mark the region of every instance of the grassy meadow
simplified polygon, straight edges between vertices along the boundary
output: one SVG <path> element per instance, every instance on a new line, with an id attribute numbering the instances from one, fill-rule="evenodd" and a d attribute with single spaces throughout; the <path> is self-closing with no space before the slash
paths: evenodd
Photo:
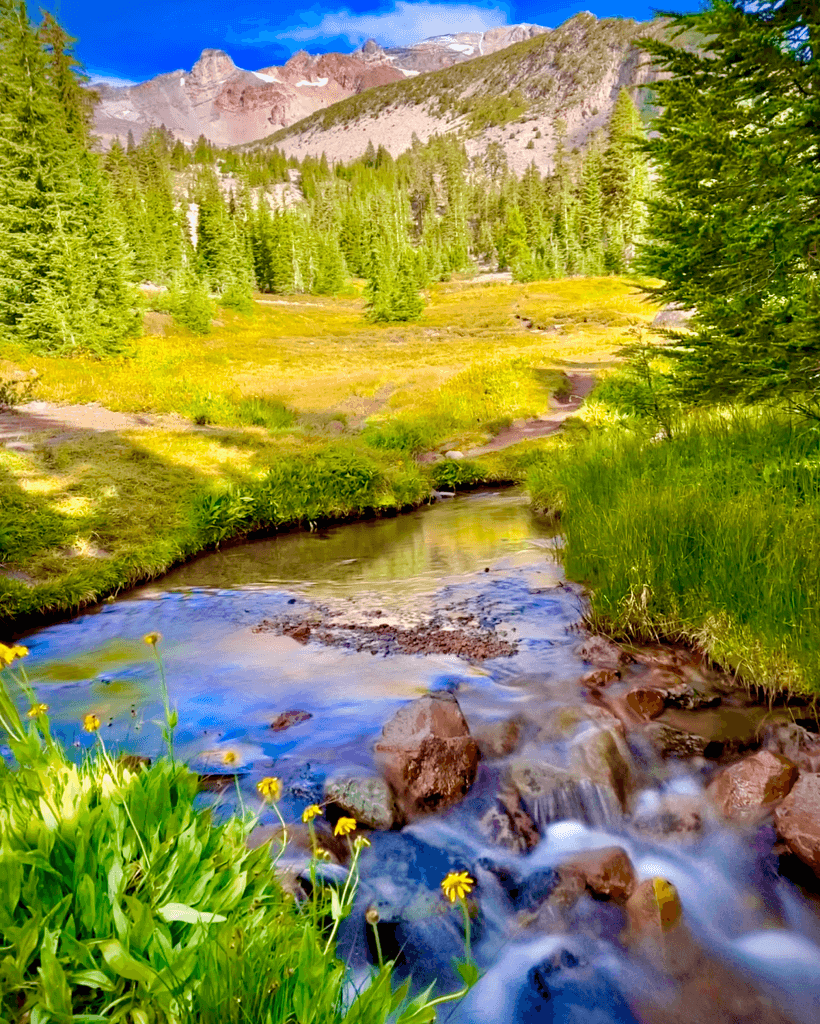
<path id="1" fill-rule="evenodd" d="M 107 409 L 143 416 L 143 423 L 119 430 L 53 428 L 21 436 L 25 446 L 0 447 L 3 499 L 0 515 L 0 618 L 21 625 L 43 614 L 77 609 L 153 576 L 202 549 L 250 533 L 395 510 L 424 502 L 433 488 L 521 477 L 539 444 L 459 463 L 418 464 L 418 452 L 477 446 L 515 420 L 547 412 L 553 394 L 566 388 L 566 373 L 608 367 L 631 326 L 647 323 L 656 311 L 627 279 L 601 278 L 513 284 L 452 280 L 429 288 L 427 309 L 418 323 L 377 326 L 364 322 L 361 297 L 261 297 L 251 319 L 224 309 L 209 336 L 196 337 L 158 313 L 146 313 L 146 330 L 127 357 L 112 359 L 36 357 L 5 343 L 0 361 L 0 379 L 36 370 L 40 377 L 35 399 L 55 403 L 97 403 Z"/>

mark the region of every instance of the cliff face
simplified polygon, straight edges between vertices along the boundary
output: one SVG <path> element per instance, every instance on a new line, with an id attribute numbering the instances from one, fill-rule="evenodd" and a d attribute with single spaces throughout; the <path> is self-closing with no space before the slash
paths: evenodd
<path id="1" fill-rule="evenodd" d="M 623 19 L 600 20 L 583 12 L 552 31 L 530 26 L 515 26 L 523 38 L 510 44 L 510 36 L 501 36 L 501 49 L 351 98 L 278 131 L 262 142 L 279 146 L 288 156 L 325 155 L 331 160 L 348 160 L 363 153 L 369 143 L 385 145 L 394 156 L 410 147 L 414 135 L 424 143 L 434 134 L 461 132 L 470 155 L 485 152 L 492 143 L 501 147 L 511 168 L 519 175 L 533 162 L 543 172 L 552 170 L 558 135 L 556 126 L 564 122 L 567 148 L 582 147 L 594 131 L 605 128 L 620 90 L 625 87 L 648 118 L 652 113 L 650 86 L 664 75 L 650 66 L 649 56 L 634 43 L 638 37 L 669 38 L 669 23 L 662 19 L 641 23 Z M 493 46 L 492 33 L 483 34 L 482 47 Z M 682 39 L 678 45 L 695 45 Z"/>
<path id="2" fill-rule="evenodd" d="M 132 87 L 95 86 L 100 98 L 95 117 L 95 131 L 105 145 L 117 136 L 124 140 L 130 130 L 137 140 L 152 126 L 163 124 L 187 143 L 203 135 L 216 144 L 229 145 L 251 142 L 333 104 L 369 89 L 469 60 L 474 56 L 494 52 L 522 38 L 549 31 L 538 26 L 520 25 L 495 29 L 485 33 L 463 33 L 424 41 L 411 47 L 384 49 L 371 40 L 352 54 L 332 53 L 314 56 L 300 50 L 283 66 L 268 66 L 252 72 L 238 68 L 228 54 L 216 49 L 205 49 L 190 72 L 174 71 Z"/>
<path id="3" fill-rule="evenodd" d="M 124 140 L 130 129 L 137 140 L 150 126 L 163 124 L 187 143 L 202 135 L 218 145 L 274 144 L 295 157 L 327 155 L 330 160 L 349 160 L 363 153 L 369 144 L 384 145 L 395 155 L 409 148 L 415 134 L 422 142 L 437 134 L 460 131 L 470 154 L 483 152 L 492 144 L 499 144 L 516 174 L 533 162 L 543 172 L 551 169 L 557 140 L 556 125 L 564 121 L 568 147 L 583 146 L 592 133 L 605 127 L 620 89 L 628 89 L 638 105 L 651 114 L 649 86 L 661 77 L 635 42 L 637 37 L 669 38 L 669 24 L 663 18 L 641 24 L 627 19 L 599 19 L 583 12 L 553 30 L 533 25 L 506 26 L 483 33 L 462 33 L 437 37 L 406 48 L 384 49 L 371 40 L 352 54 L 294 54 L 284 66 L 269 66 L 256 71 L 241 70 L 222 50 L 205 50 L 190 73 L 177 71 L 129 88 L 96 87 L 102 99 L 96 110 L 96 131 L 105 144 L 117 135 Z M 696 41 L 683 39 L 677 45 L 695 47 Z"/>

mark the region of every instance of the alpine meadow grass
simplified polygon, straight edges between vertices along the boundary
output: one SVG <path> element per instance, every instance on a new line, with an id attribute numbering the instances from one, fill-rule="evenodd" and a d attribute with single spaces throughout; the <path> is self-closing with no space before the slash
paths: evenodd
<path id="1" fill-rule="evenodd" d="M 748 682 L 817 695 L 820 675 L 820 426 L 769 408 L 690 413 L 678 422 L 671 441 L 660 439 L 645 428 L 617 426 L 596 431 L 574 444 L 564 442 L 529 467 L 527 481 L 535 505 L 560 514 L 565 543 L 563 558 L 567 574 L 591 587 L 591 625 L 621 639 L 679 638 L 693 643 Z"/>

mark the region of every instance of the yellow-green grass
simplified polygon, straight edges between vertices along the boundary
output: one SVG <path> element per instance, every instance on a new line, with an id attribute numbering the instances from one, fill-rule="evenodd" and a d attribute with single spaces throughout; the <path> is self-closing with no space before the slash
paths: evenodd
<path id="1" fill-rule="evenodd" d="M 774 408 L 690 413 L 678 421 L 671 440 L 658 441 L 649 425 L 642 430 L 636 420 L 576 435 L 578 444 L 565 435 L 545 456 L 533 454 L 525 471 L 534 505 L 559 512 L 565 541 L 564 564 L 568 575 L 589 585 L 592 595 L 590 621 L 595 629 L 624 640 L 673 639 L 690 642 L 748 683 L 817 696 L 820 666 L 820 442 L 816 426 Z"/>
<path id="2" fill-rule="evenodd" d="M 629 281 L 608 278 L 513 285 L 454 282 L 433 287 L 421 321 L 377 327 L 364 322 L 361 298 L 265 297 L 250 320 L 224 310 L 212 334 L 201 339 L 172 326 L 136 340 L 132 357 L 113 361 L 37 357 L 5 345 L 0 375 L 36 369 L 42 377 L 36 399 L 70 403 L 94 402 L 122 412 L 180 413 L 189 420 L 115 432 L 65 428 L 28 435 L 32 450 L 0 451 L 0 618 L 20 629 L 42 613 L 72 610 L 151 577 L 208 546 L 259 531 L 418 505 L 436 485 L 520 477 L 515 459 L 487 458 L 465 466 L 452 481 L 439 467 L 424 472 L 413 457 L 422 448 L 466 447 L 483 441 L 512 419 L 544 413 L 564 371 L 608 365 L 631 323 L 647 322 L 655 313 Z M 561 325 L 551 334 L 526 329 L 516 314 L 543 328 Z"/>

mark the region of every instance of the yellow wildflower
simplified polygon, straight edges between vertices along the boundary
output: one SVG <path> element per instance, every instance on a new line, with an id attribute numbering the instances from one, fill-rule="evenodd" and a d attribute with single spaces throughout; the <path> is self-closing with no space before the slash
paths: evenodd
<path id="1" fill-rule="evenodd" d="M 144 642 L 149 645 L 154 646 L 162 639 L 162 634 L 158 632 L 153 632 L 146 634 L 143 638 Z"/>
<path id="2" fill-rule="evenodd" d="M 49 705 L 44 703 L 39 703 L 32 705 L 27 714 L 28 719 L 33 719 L 39 716 L 47 713 L 49 709 Z"/>
<path id="3" fill-rule="evenodd" d="M 273 801 L 278 801 L 281 795 L 281 780 L 275 777 L 265 777 L 258 782 L 256 787 L 260 794 L 265 799 L 269 799 Z"/>
<path id="4" fill-rule="evenodd" d="M 29 652 L 27 648 L 20 645 L 8 646 L 4 644 L 0 644 L 0 667 L 4 667 L 9 665 L 18 658 L 24 658 Z"/>
<path id="5" fill-rule="evenodd" d="M 321 809 L 316 803 L 307 807 L 302 814 L 302 820 L 304 823 L 308 823 L 314 818 L 321 814 Z"/>
<path id="6" fill-rule="evenodd" d="M 356 829 L 357 823 L 354 818 L 346 817 L 341 817 L 337 822 L 333 832 L 335 836 L 346 835 Z"/>
<path id="7" fill-rule="evenodd" d="M 237 755 L 234 751 L 228 750 L 222 756 L 222 762 L 227 765 L 231 765 L 236 763 L 237 759 Z"/>
<path id="8" fill-rule="evenodd" d="M 83 729 L 89 733 L 93 733 L 99 730 L 100 726 L 100 719 L 96 714 L 90 713 L 84 716 L 83 721 Z"/>
<path id="9" fill-rule="evenodd" d="M 356 849 L 360 849 L 363 847 L 370 847 L 371 845 L 370 841 L 366 837 L 359 835 L 355 840 L 354 845 Z"/>
<path id="10" fill-rule="evenodd" d="M 470 892 L 475 882 L 466 872 L 449 872 L 442 882 L 441 886 L 446 896 L 454 903 Z"/>

